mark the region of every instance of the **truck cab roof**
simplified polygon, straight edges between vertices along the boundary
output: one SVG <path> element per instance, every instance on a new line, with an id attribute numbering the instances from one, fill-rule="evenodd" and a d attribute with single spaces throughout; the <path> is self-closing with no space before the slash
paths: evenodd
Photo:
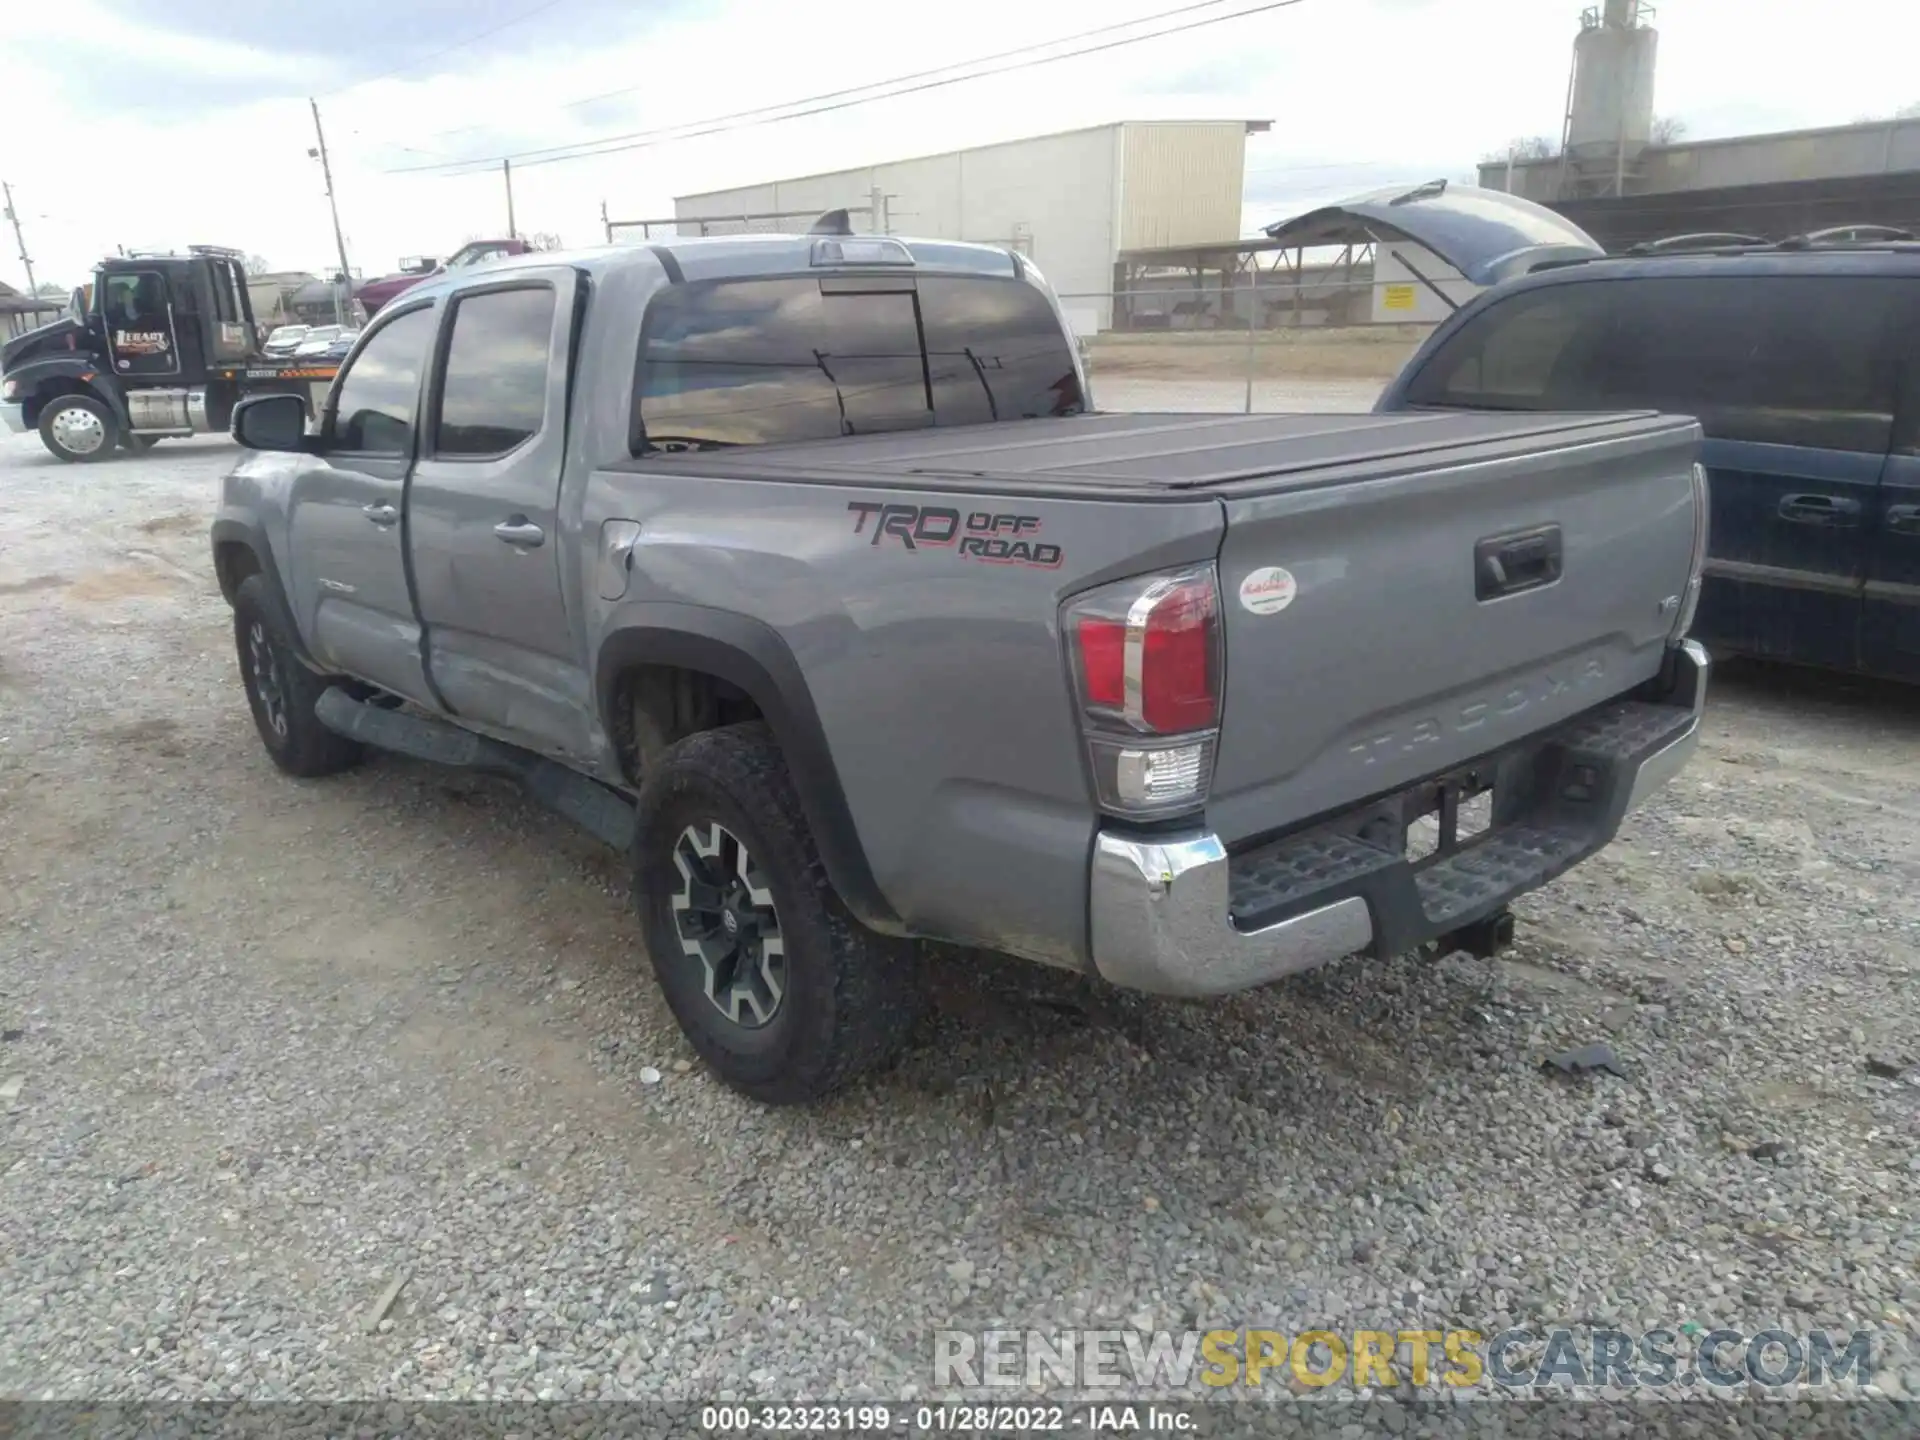
<path id="1" fill-rule="evenodd" d="M 1023 262 L 1012 249 L 981 244 L 890 236 L 752 235 L 679 238 L 635 244 L 617 244 L 503 258 L 482 269 L 451 271 L 407 290 L 408 299 L 423 299 L 494 281 L 522 270 L 566 266 L 599 278 L 638 269 L 665 268 L 670 279 L 692 281 L 736 279 L 813 271 L 828 276 L 838 269 L 896 269 L 905 274 L 959 274 L 1019 277 Z M 889 252 L 886 259 L 871 258 L 881 251 Z"/>

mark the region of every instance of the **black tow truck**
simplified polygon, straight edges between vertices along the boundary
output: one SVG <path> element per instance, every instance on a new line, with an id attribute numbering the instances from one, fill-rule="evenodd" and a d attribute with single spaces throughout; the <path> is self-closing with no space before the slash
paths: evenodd
<path id="1" fill-rule="evenodd" d="M 0 427 L 21 433 L 36 429 L 49 451 L 65 462 L 104 460 L 119 446 L 142 452 L 161 438 L 226 432 L 233 407 L 243 395 L 297 393 L 312 411 L 339 368 L 340 360 L 275 359 L 264 355 L 248 292 L 242 252 L 223 247 L 195 244 L 185 254 L 137 254 L 109 257 L 97 266 L 91 284 L 74 291 L 63 317 L 0 346 Z"/>

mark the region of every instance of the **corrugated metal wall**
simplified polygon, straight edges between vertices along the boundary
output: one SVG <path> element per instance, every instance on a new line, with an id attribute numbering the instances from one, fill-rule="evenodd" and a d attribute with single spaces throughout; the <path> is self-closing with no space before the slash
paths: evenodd
<path id="1" fill-rule="evenodd" d="M 1835 226 L 1877 223 L 1920 232 L 1920 171 L 1909 172 L 1659 194 L 1554 202 L 1549 206 L 1577 224 L 1609 251 L 1617 252 L 1637 243 L 1688 232 L 1731 231 L 1776 240 Z"/>
<path id="2" fill-rule="evenodd" d="M 1239 122 L 1137 122 L 1093 128 L 676 199 L 676 215 L 687 219 L 782 211 L 817 213 L 833 208 L 867 206 L 876 187 L 887 197 L 887 226 L 893 233 L 1017 247 L 1029 256 L 1051 282 L 1076 329 L 1088 333 L 1111 326 L 1111 290 L 1117 254 L 1124 249 L 1233 240 L 1240 232 L 1246 126 Z M 804 229 L 803 219 L 751 228 Z M 854 216 L 855 229 L 867 229 L 864 216 Z"/>
<path id="3" fill-rule="evenodd" d="M 1122 127 L 1123 152 L 1118 250 L 1231 241 L 1241 235 L 1246 125 L 1237 122 L 1129 123 Z"/>
<path id="4" fill-rule="evenodd" d="M 867 206 L 876 187 L 886 196 L 887 226 L 893 233 L 1006 246 L 1026 252 L 1059 293 L 1076 327 L 1090 332 L 1111 324 L 1107 293 L 1112 283 L 1119 126 L 1106 126 L 675 199 L 675 215 L 690 218 L 782 211 L 818 212 L 842 206 Z M 865 216 L 854 216 L 855 229 L 867 229 Z M 777 228 L 799 229 L 805 222 L 791 221 Z"/>
<path id="5" fill-rule="evenodd" d="M 1675 194 L 1755 185 L 1820 182 L 1920 170 L 1920 117 L 1800 131 L 1764 134 L 1652 148 L 1643 152 L 1628 182 L 1629 195 Z M 1558 201 L 1562 162 L 1557 156 L 1513 166 L 1513 192 L 1545 204 Z M 1501 161 L 1479 166 L 1480 184 L 1493 189 L 1507 189 L 1507 166 Z"/>

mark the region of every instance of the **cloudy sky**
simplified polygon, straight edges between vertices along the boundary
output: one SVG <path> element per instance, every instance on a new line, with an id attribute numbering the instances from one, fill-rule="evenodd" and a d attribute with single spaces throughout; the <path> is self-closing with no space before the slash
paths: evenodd
<path id="1" fill-rule="evenodd" d="M 321 5 L 220 0 L 69 0 L 60 5 L 7 3 L 0 77 L 9 123 L 0 176 L 12 184 L 38 278 L 71 284 L 110 249 L 230 243 L 292 270 L 329 266 L 333 249 L 307 97 L 321 101 L 351 264 L 369 276 L 390 270 L 402 254 L 447 254 L 467 238 L 505 230 L 499 174 L 404 173 L 405 169 L 631 135 L 854 87 L 1177 9 L 1184 0 L 970 0 L 966 6 L 875 0 L 337 0 Z M 1122 48 L 820 115 L 561 163 L 515 162 L 519 227 L 592 244 L 603 200 L 617 218 L 670 214 L 675 195 L 1128 118 L 1269 118 L 1274 131 L 1249 140 L 1246 220 L 1250 228 L 1361 188 L 1470 173 L 1475 159 L 1519 135 L 1558 134 L 1581 0 L 1301 0 L 1294 5 Z M 1846 122 L 1920 101 L 1920 7 L 1909 0 L 1660 0 L 1657 106 L 1697 138 Z M 0 236 L 0 280 L 23 282 L 10 236 Z"/>

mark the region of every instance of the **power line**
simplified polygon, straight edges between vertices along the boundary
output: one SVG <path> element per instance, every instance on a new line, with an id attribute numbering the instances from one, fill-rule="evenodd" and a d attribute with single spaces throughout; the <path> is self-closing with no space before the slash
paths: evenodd
<path id="1" fill-rule="evenodd" d="M 367 77 L 353 81 L 321 98 L 331 98 L 351 90 L 413 69 L 484 39 L 556 7 L 566 0 L 546 0 L 546 2 L 487 29 L 423 56 Z"/>
<path id="2" fill-rule="evenodd" d="M 1336 170 L 1379 170 L 1384 169 L 1417 170 L 1418 166 L 1411 166 L 1399 161 L 1371 161 L 1347 160 L 1301 164 L 1286 162 L 1246 167 L 1243 173 L 1248 176 L 1270 174 L 1289 174 Z"/>
<path id="3" fill-rule="evenodd" d="M 641 145 L 623 146 L 619 142 L 665 143 L 670 138 L 696 138 L 678 133 L 697 127 L 731 125 L 735 122 L 771 123 L 776 120 L 801 117 L 778 113 L 877 90 L 882 90 L 958 70 L 1025 55 L 1097 36 L 1156 22 L 1196 11 L 1215 8 L 1232 0 L 1200 0 L 1193 3 L 1076 33 L 926 70 L 771 105 L 763 106 L 666 127 L 614 135 L 514 154 L 515 159 L 552 155 L 575 159 L 571 154 L 562 156 L 562 152 L 581 151 L 585 154 L 617 153 L 617 149 L 587 151 L 585 147 L 616 146 L 620 148 L 645 148 Z M 491 164 L 491 156 L 441 165 L 404 167 L 385 173 L 410 173 L 457 166 Z M 563 104 L 560 109 L 571 109 L 647 87 L 636 86 L 599 94 Z M 457 134 L 480 127 L 469 126 L 436 133 L 440 136 Z M 857 104 L 890 97 L 883 94 L 848 103 Z M 961 80 L 980 77 L 966 74 L 941 83 L 957 83 Z M 1154 38 L 1153 34 L 1133 37 L 1138 40 Z M 1051 59 L 1073 58 L 1071 54 L 1064 54 Z M 1171 35 L 1173 29 L 1154 33 Z M 716 133 L 710 130 L 699 130 L 699 134 Z M 1232 14 L 1212 18 L 1231 19 Z"/>
<path id="4" fill-rule="evenodd" d="M 1208 16 L 1151 32 L 955 76 L 906 85 L 884 80 L 858 89 L 875 89 L 896 85 L 883 93 L 819 104 L 826 96 L 814 97 L 756 111 L 647 132 L 516 153 L 511 157 L 527 164 L 547 164 L 611 154 L 822 114 L 1097 53 L 1299 4 L 1302 0 L 1269 0 L 1265 3 L 1218 15 Z M 1205 3 L 1143 17 L 1127 25 L 1151 23 L 1196 8 L 1210 8 Z M 1101 31 L 1091 31 L 1023 48 L 1044 49 L 1086 38 Z M 455 171 L 456 165 L 410 166 L 386 172 Z M 462 165 L 491 168 L 493 158 L 458 162 Z"/>
<path id="5" fill-rule="evenodd" d="M 746 119 L 818 102 L 833 100 L 867 91 L 941 75 L 959 69 L 989 63 L 1197 11 L 1215 8 L 1231 0 L 1203 0 L 1042 42 L 1033 42 L 1011 49 L 891 78 L 785 102 L 703 119 L 679 126 L 604 137 L 598 141 L 575 142 L 584 145 L 650 137 L 693 126 Z M 559 105 L 560 110 L 577 108 L 649 88 L 644 84 L 603 92 Z M 433 133 L 429 138 L 439 138 L 483 128 L 476 124 Z M 552 147 L 556 150 L 569 149 L 573 146 Z"/>
<path id="6" fill-rule="evenodd" d="M 864 90 L 895 86 L 884 93 L 849 99 L 832 99 L 846 90 L 769 107 L 658 130 L 513 153 L 510 157 L 493 156 L 435 165 L 399 167 L 383 173 L 459 172 L 493 168 L 504 157 L 529 166 L 618 153 L 821 114 L 1084 56 L 1296 5 L 1302 0 L 1268 0 L 1264 3 L 1217 15 L 1208 16 L 1149 32 L 964 74 L 903 85 L 908 76 L 855 88 Z M 1006 53 L 1010 56 L 1085 39 L 1102 31 L 1095 30 Z M 1146 24 L 1209 5 L 1202 4 L 1143 17 L 1128 25 Z M 788 112 L 769 115 L 769 109 Z"/>
<path id="7" fill-rule="evenodd" d="M 1011 49 L 904 75 L 813 96 L 780 105 L 765 106 L 713 119 L 730 120 L 800 105 L 841 98 L 872 89 L 920 80 L 970 66 L 989 63 L 1030 53 L 1056 45 L 1077 41 L 1200 10 L 1216 8 L 1229 0 L 1200 0 L 1194 3 L 1075 33 L 1045 42 L 1031 42 Z M 637 85 L 606 92 L 563 104 L 560 109 L 572 109 L 646 89 L 646 85 Z"/>

